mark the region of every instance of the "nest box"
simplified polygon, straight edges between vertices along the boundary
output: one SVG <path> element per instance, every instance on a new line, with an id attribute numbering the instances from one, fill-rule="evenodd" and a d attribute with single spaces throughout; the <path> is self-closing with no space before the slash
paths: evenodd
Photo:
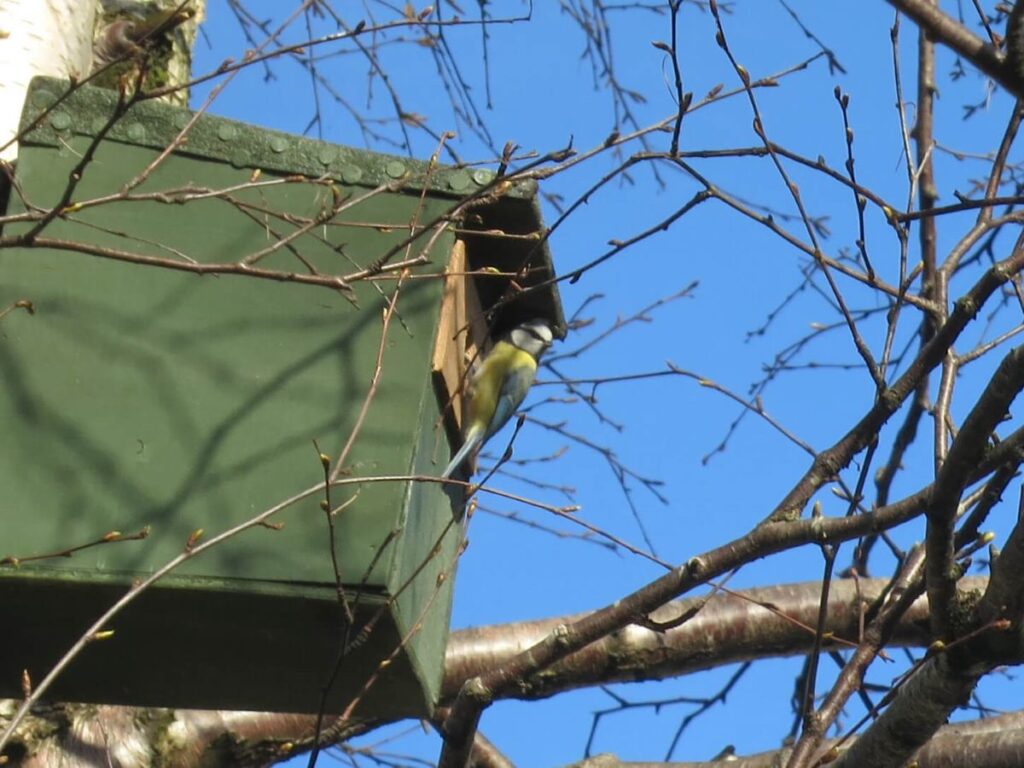
<path id="1" fill-rule="evenodd" d="M 0 310 L 26 299 L 35 312 L 13 311 L 0 318 L 0 507 L 4 530 L 0 570 L 0 697 L 21 697 L 22 671 L 38 682 L 109 605 L 184 551 L 325 480 L 315 445 L 335 460 L 347 449 L 339 477 L 348 484 L 332 487 L 333 538 L 319 491 L 183 563 L 128 604 L 57 680 L 47 699 L 150 706 L 315 712 L 335 671 L 326 711 L 341 712 L 355 700 L 357 717 L 426 716 L 438 699 L 460 533 L 461 491 L 409 478 L 439 474 L 457 445 L 466 359 L 516 322 L 536 316 L 564 326 L 532 182 L 510 183 L 483 169 L 447 167 L 327 144 L 148 101 L 126 106 L 115 93 L 42 78 L 33 81 L 24 111 L 18 163 L 9 196 L 4 237 L 33 234 L 32 243 L 0 250 Z M 39 230 L 38 218 L 56 207 L 59 212 Z"/>

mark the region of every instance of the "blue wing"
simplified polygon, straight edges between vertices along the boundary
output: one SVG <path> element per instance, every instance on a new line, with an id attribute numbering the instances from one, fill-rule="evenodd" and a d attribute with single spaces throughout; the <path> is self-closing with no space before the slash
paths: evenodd
<path id="1" fill-rule="evenodd" d="M 503 426 L 511 417 L 523 401 L 534 380 L 536 370 L 535 366 L 518 366 L 509 372 L 502 384 L 497 400 L 495 411 L 484 437 L 485 441 Z"/>
<path id="2" fill-rule="evenodd" d="M 441 478 L 448 478 L 488 439 L 506 423 L 523 401 L 535 377 L 536 363 L 529 355 L 506 344 L 506 350 L 499 344 L 491 355 L 475 373 L 470 383 L 469 397 L 471 401 L 469 416 L 473 423 L 465 435 L 464 443 L 442 474 Z M 490 376 L 499 371 L 506 366 L 505 374 L 497 391 L 492 388 Z M 494 410 L 485 428 L 483 424 L 487 408 L 487 399 L 494 397 Z M 485 413 L 478 413 L 482 407 Z"/>

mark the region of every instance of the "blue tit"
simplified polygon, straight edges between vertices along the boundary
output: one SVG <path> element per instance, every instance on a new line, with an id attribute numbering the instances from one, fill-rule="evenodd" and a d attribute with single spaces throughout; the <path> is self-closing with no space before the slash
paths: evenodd
<path id="1" fill-rule="evenodd" d="M 470 377 L 467 389 L 468 404 L 464 421 L 464 443 L 442 474 L 441 478 L 448 478 L 488 439 L 506 423 L 522 402 L 534 381 L 539 358 L 552 342 L 553 334 L 549 324 L 542 320 L 536 319 L 521 324 L 496 343 Z"/>

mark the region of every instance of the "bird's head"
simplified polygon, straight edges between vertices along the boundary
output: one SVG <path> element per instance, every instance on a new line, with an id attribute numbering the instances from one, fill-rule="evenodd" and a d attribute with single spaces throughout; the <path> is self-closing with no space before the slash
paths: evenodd
<path id="1" fill-rule="evenodd" d="M 535 358 L 539 357 L 553 341 L 553 333 L 548 323 L 540 319 L 533 319 L 516 326 L 510 333 L 509 338 L 512 344 Z"/>

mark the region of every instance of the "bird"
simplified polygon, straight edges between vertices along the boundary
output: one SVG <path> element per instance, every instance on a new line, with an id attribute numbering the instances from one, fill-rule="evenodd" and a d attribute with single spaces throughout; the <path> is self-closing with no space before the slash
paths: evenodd
<path id="1" fill-rule="evenodd" d="M 448 479 L 477 449 L 506 423 L 522 402 L 534 381 L 539 358 L 552 342 L 554 335 L 549 324 L 540 318 L 522 322 L 497 342 L 470 376 L 467 389 L 468 404 L 464 430 L 464 442 L 442 474 L 441 479 Z"/>

